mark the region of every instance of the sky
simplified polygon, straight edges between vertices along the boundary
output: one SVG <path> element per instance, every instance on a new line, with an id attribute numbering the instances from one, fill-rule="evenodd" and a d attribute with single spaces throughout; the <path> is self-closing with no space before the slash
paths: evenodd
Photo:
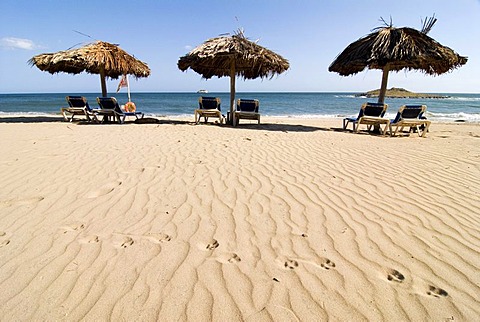
<path id="1" fill-rule="evenodd" d="M 52 75 L 29 65 L 27 61 L 37 54 L 56 52 L 100 40 L 118 44 L 123 49 L 149 65 L 151 72 L 150 77 L 130 81 L 131 92 L 195 92 L 201 88 L 213 92 L 229 92 L 229 78 L 214 78 L 206 80 L 192 70 L 180 71 L 177 66 L 178 59 L 208 39 L 243 28 L 246 37 L 286 58 L 290 64 L 289 70 L 271 79 L 237 80 L 236 90 L 241 92 L 363 92 L 381 87 L 381 70 L 367 70 L 346 78 L 328 71 L 329 65 L 350 43 L 368 34 L 375 28 L 383 25 L 381 18 L 398 27 L 410 27 L 421 29 L 423 19 L 434 15 L 438 20 L 428 35 L 468 59 L 467 64 L 446 74 L 434 77 L 415 71 L 390 73 L 388 87 L 401 87 L 415 92 L 432 93 L 480 93 L 480 0 L 411 0 L 395 1 L 373 0 L 196 0 L 139 0 L 135 1 L 87 0 L 39 1 L 27 0 L 0 0 L 0 93 L 100 93 L 100 76 L 84 73 L 76 75 L 61 73 Z M 107 88 L 110 93 L 116 90 L 119 80 L 107 80 Z"/>

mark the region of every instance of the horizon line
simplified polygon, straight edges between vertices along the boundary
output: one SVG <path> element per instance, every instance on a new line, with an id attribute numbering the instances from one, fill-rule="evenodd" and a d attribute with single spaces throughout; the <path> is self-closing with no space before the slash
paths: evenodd
<path id="1" fill-rule="evenodd" d="M 296 93 L 300 94 L 305 93 L 305 94 L 312 93 L 331 93 L 354 94 L 365 93 L 365 91 L 238 91 L 237 93 L 254 93 L 279 94 L 284 93 L 282 94 Z M 131 91 L 131 93 L 146 93 L 179 94 L 210 94 L 214 93 L 221 94 L 230 94 L 230 91 L 208 91 L 208 93 L 198 93 L 195 91 Z M 98 94 L 98 91 L 78 91 L 74 92 L 68 91 L 61 91 L 59 92 L 0 92 L 0 95 L 30 94 L 67 94 L 71 93 Z M 418 92 L 418 94 L 470 94 L 474 95 L 476 94 L 480 94 L 480 92 L 474 93 L 476 92 Z M 120 94 L 127 94 L 125 93 L 113 93 L 117 95 Z"/>

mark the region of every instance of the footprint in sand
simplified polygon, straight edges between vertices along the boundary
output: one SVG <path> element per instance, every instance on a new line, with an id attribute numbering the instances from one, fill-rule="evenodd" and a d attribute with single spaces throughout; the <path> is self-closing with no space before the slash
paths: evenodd
<path id="1" fill-rule="evenodd" d="M 172 237 L 164 233 L 148 233 L 147 235 L 147 239 L 148 239 L 154 243 L 158 243 L 157 244 L 170 241 Z"/>
<path id="2" fill-rule="evenodd" d="M 405 279 L 404 275 L 402 274 L 398 271 L 394 269 L 388 269 L 387 272 L 387 277 L 388 281 L 392 281 L 400 283 L 404 281 Z"/>
<path id="3" fill-rule="evenodd" d="M 316 260 L 306 259 L 299 259 L 293 260 L 295 259 L 278 259 L 277 261 L 282 264 L 284 268 L 293 269 L 294 269 L 299 266 L 299 262 L 303 264 L 310 265 L 321 268 L 325 270 L 329 270 L 335 268 L 336 264 L 331 260 L 327 258 L 321 257 L 320 260 L 314 259 Z"/>
<path id="4" fill-rule="evenodd" d="M 63 234 L 74 231 L 79 231 L 84 229 L 85 228 L 85 224 L 81 223 L 83 224 L 73 224 L 61 227 L 64 231 Z"/>
<path id="5" fill-rule="evenodd" d="M 122 243 L 118 246 L 122 248 L 128 248 L 126 247 L 132 246 L 135 241 L 130 237 L 124 237 Z"/>
<path id="6" fill-rule="evenodd" d="M 234 253 L 228 260 L 229 263 L 233 263 L 240 262 L 241 260 L 241 259 L 238 255 Z"/>
<path id="7" fill-rule="evenodd" d="M 119 241 L 118 242 L 116 246 L 119 248 L 126 248 L 134 244 L 134 240 L 130 237 L 129 238 L 128 236 L 123 238 Z"/>
<path id="8" fill-rule="evenodd" d="M 240 262 L 241 260 L 241 259 L 237 254 L 233 253 L 224 253 L 217 257 L 216 256 L 216 260 L 220 262 L 225 264 L 227 263 L 231 263 L 231 264 Z"/>
<path id="9" fill-rule="evenodd" d="M 209 250 L 213 250 L 219 247 L 219 244 L 217 240 L 213 239 L 211 242 L 206 245 L 206 249 Z"/>
<path id="10" fill-rule="evenodd" d="M 323 269 L 328 270 L 335 267 L 336 266 L 334 262 L 327 258 L 323 258 L 321 263 L 320 264 L 320 265 Z"/>
<path id="11" fill-rule="evenodd" d="M 444 290 L 440 288 L 431 285 L 430 284 L 426 293 L 427 295 L 432 296 L 438 298 L 443 297 L 447 297 L 448 295 L 448 293 Z"/>
<path id="12" fill-rule="evenodd" d="M 295 260 L 287 259 L 284 263 L 284 268 L 292 269 L 292 270 L 299 266 L 298 262 Z"/>
<path id="13" fill-rule="evenodd" d="M 114 188 L 116 188 L 122 184 L 122 182 L 121 181 L 118 181 L 114 182 L 108 183 L 98 189 L 91 191 L 88 194 L 87 192 L 86 198 L 95 198 L 106 195 L 110 193 L 116 189 Z"/>
<path id="14" fill-rule="evenodd" d="M 22 199 L 16 199 L 6 200 L 0 201 L 0 206 L 9 207 L 13 205 L 28 205 L 36 203 L 41 201 L 45 199 L 43 196 L 37 196 L 39 197 L 34 197 Z"/>
<path id="15" fill-rule="evenodd" d="M 10 240 L 5 240 L 1 242 L 0 243 L 0 248 L 1 248 L 9 244 L 10 242 Z"/>
<path id="16" fill-rule="evenodd" d="M 0 237 L 7 235 L 6 234 L 6 232 L 2 231 L 0 231 Z"/>
<path id="17" fill-rule="evenodd" d="M 95 235 L 91 235 L 93 236 L 89 236 L 80 240 L 81 243 L 88 244 L 98 243 L 100 241 L 99 236 Z"/>

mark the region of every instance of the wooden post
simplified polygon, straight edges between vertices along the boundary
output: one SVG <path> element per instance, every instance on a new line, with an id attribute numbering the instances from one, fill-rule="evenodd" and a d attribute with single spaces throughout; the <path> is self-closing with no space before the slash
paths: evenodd
<path id="1" fill-rule="evenodd" d="M 378 103 L 383 104 L 384 104 L 387 86 L 388 80 L 389 70 L 389 66 L 390 65 L 386 64 L 383 69 L 381 86 L 380 89 L 378 99 Z M 380 125 L 375 123 L 374 128 L 374 132 L 380 132 Z"/>
<path id="2" fill-rule="evenodd" d="M 102 91 L 102 97 L 107 97 L 107 92 L 105 72 L 103 66 L 102 66 L 100 70 L 101 87 Z"/>
<path id="3" fill-rule="evenodd" d="M 236 126 L 236 122 L 234 114 L 235 94 L 235 77 L 236 79 L 235 70 L 235 61 L 232 57 L 232 60 L 230 66 L 230 119 L 232 123 L 233 126 Z"/>
<path id="4" fill-rule="evenodd" d="M 387 87 L 389 71 L 389 66 L 388 64 L 384 66 L 383 70 L 382 79 L 379 95 L 378 99 L 378 103 L 384 104 Z"/>

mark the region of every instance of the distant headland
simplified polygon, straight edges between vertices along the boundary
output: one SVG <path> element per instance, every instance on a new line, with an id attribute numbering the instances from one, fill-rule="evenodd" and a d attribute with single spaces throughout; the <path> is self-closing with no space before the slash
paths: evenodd
<path id="1" fill-rule="evenodd" d="M 391 89 L 387 89 L 385 97 L 392 98 L 433 98 L 438 99 L 449 98 L 449 96 L 444 96 L 435 94 L 431 94 L 415 93 L 402 88 L 398 88 L 392 87 Z M 356 97 L 368 97 L 366 98 L 378 97 L 379 93 L 379 89 L 375 89 L 377 90 L 373 90 L 363 93 L 355 94 Z"/>

